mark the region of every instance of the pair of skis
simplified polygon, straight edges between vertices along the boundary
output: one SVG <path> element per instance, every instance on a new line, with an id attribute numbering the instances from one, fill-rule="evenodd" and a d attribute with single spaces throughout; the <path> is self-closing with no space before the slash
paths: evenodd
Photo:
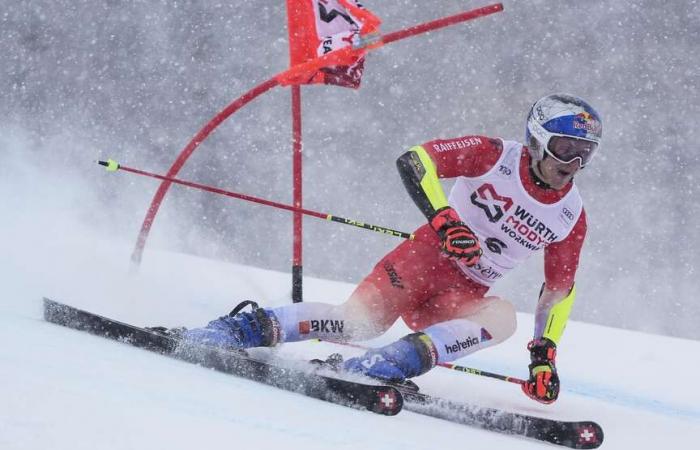
<path id="1" fill-rule="evenodd" d="M 184 345 L 174 338 L 151 330 L 130 325 L 44 298 L 44 318 L 49 322 L 108 338 L 223 372 L 259 382 L 328 402 L 389 416 L 397 415 L 402 409 L 429 416 L 501 433 L 529 438 L 577 449 L 590 449 L 599 447 L 603 440 L 603 431 L 597 423 L 590 421 L 569 422 L 537 417 L 456 402 L 405 389 L 397 386 L 365 383 L 341 379 L 280 362 L 254 359 L 242 352 L 229 351 L 213 348 L 195 347 Z"/>

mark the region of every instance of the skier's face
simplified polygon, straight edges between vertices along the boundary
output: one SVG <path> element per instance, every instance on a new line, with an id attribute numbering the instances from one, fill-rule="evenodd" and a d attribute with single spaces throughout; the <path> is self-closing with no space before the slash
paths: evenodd
<path id="1" fill-rule="evenodd" d="M 545 156 L 538 164 L 539 171 L 544 182 L 551 186 L 554 189 L 560 189 L 567 185 L 572 180 L 574 176 L 581 168 L 578 158 L 577 159 L 568 163 L 562 163 L 551 157 Z"/>

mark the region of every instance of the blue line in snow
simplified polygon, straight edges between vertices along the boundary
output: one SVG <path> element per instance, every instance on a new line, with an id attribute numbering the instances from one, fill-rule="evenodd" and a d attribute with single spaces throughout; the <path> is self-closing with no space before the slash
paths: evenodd
<path id="1" fill-rule="evenodd" d="M 563 390 L 579 395 L 602 400 L 617 405 L 669 416 L 691 419 L 700 420 L 700 410 L 686 406 L 668 403 L 653 398 L 645 397 L 613 388 L 607 387 L 592 383 L 587 383 L 577 382 Z"/>
<path id="2" fill-rule="evenodd" d="M 675 404 L 664 402 L 654 398 L 646 397 L 619 389 L 606 386 L 594 383 L 583 382 L 571 379 L 567 377 L 563 391 L 568 392 L 585 397 L 597 399 L 620 406 L 642 410 L 662 415 L 688 419 L 700 420 L 700 409 L 696 409 L 689 406 Z M 511 367 L 496 367 L 485 362 L 481 367 L 491 366 L 491 368 L 485 368 L 481 369 L 502 373 L 515 373 L 515 369 Z M 472 358 L 471 364 L 476 367 L 479 362 Z"/>

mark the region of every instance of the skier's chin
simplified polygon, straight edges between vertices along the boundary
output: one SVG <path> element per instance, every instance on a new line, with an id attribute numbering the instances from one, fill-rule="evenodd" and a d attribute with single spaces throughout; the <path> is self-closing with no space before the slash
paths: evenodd
<path id="1" fill-rule="evenodd" d="M 545 182 L 553 189 L 558 190 L 563 188 L 569 184 L 573 179 L 579 168 L 573 164 L 565 164 L 553 163 L 553 161 L 545 161 L 543 164 L 544 167 L 540 167 Z"/>
<path id="2" fill-rule="evenodd" d="M 558 170 L 551 174 L 551 175 L 547 181 L 550 187 L 556 190 L 561 189 L 571 182 L 574 176 L 575 172 L 569 172 Z"/>

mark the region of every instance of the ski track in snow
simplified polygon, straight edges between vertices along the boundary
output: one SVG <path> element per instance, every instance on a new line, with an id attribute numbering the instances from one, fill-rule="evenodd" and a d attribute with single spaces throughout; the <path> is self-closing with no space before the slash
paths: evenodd
<path id="1" fill-rule="evenodd" d="M 576 382 L 573 386 L 568 388 L 566 391 L 586 397 L 602 400 L 612 404 L 639 410 L 644 410 L 667 416 L 696 420 L 700 420 L 700 410 L 664 402 L 656 399 L 642 397 L 631 393 L 627 393 L 619 389 L 615 389 L 591 383 L 586 383 Z"/>
<path id="2" fill-rule="evenodd" d="M 684 405 L 680 405 L 641 395 L 637 393 L 629 392 L 622 388 L 616 388 L 596 383 L 584 381 L 577 377 L 565 377 L 565 387 L 562 387 L 562 391 L 586 398 L 601 400 L 611 404 L 650 412 L 662 415 L 700 421 L 700 409 Z M 511 366 L 494 364 L 484 364 L 477 356 L 469 359 L 468 364 L 491 372 L 504 374 L 513 373 L 517 370 Z"/>
<path id="3" fill-rule="evenodd" d="M 531 449 L 548 447 L 542 444 L 457 425 L 405 411 L 392 419 L 321 402 L 188 364 L 44 322 L 41 316 L 42 295 L 137 325 L 153 324 L 197 326 L 229 310 L 238 299 L 252 298 L 271 305 L 287 302 L 289 275 L 178 254 L 152 251 L 138 274 L 129 274 L 114 261 L 128 261 L 128 244 L 94 245 L 90 264 L 70 262 L 62 266 L 48 262 L 55 272 L 46 277 L 17 270 L 3 281 L 9 293 L 0 302 L 0 342 L 15 344 L 0 347 L 0 391 L 5 407 L 0 410 L 0 446 L 4 449 L 54 448 L 58 449 L 105 448 L 111 450 L 152 447 L 184 448 L 232 445 L 233 435 L 241 447 L 260 443 L 265 448 L 315 448 L 423 449 L 453 446 L 459 441 L 479 447 Z M 700 428 L 700 414 L 695 406 L 700 400 L 692 373 L 695 362 L 668 354 L 668 347 L 682 354 L 697 354 L 700 343 L 572 322 L 559 358 L 564 389 L 559 401 L 548 408 L 524 397 L 516 385 L 437 368 L 416 380 L 427 393 L 482 405 L 566 420 L 596 419 L 606 432 L 604 448 L 658 449 L 661 445 L 687 449 Z M 519 314 L 519 329 L 510 341 L 457 363 L 523 377 L 528 357 L 523 348 L 531 329 L 531 315 Z M 337 350 L 349 355 L 360 351 L 328 343 L 298 343 L 273 350 L 282 357 L 303 358 L 323 357 Z M 341 301 L 352 289 L 352 285 L 307 278 L 305 287 L 307 300 Z M 617 351 L 610 355 L 596 353 L 593 363 L 584 357 L 603 342 L 617 342 Z M 403 335 L 408 329 L 399 322 L 384 336 L 368 344 L 377 345 Z M 678 375 L 671 385 L 660 385 L 661 369 L 675 365 Z M 26 268 L 20 254 L 14 264 Z M 108 276 L 99 273 L 104 266 L 110 267 Z M 605 367 L 611 372 L 602 375 L 597 367 Z"/>

